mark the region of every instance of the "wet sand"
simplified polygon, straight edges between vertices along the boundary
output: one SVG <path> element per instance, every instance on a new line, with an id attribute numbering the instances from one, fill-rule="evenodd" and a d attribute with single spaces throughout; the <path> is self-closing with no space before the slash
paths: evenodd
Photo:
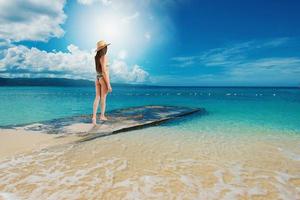
<path id="1" fill-rule="evenodd" d="M 300 140 L 298 136 L 277 136 L 242 135 L 238 137 L 190 132 L 184 132 L 175 129 L 163 127 L 151 127 L 141 130 L 137 130 L 101 138 L 79 144 L 66 144 L 75 139 L 71 137 L 58 141 L 53 135 L 39 136 L 28 134 L 16 143 L 14 137 L 20 138 L 19 135 L 9 136 L 5 145 L 11 149 L 2 154 L 0 164 L 0 194 L 13 195 L 20 199 L 300 199 Z M 3 159 L 4 154 L 10 158 Z M 52 146 L 59 143 L 63 145 Z M 31 145 L 22 144 L 27 142 Z"/>

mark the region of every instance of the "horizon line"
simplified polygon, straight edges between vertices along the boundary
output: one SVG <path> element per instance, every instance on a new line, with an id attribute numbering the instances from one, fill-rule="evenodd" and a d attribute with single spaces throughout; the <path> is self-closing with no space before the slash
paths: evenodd
<path id="1" fill-rule="evenodd" d="M 160 87 L 194 87 L 213 88 L 300 88 L 300 84 L 298 85 L 273 85 L 275 86 L 267 85 L 165 85 L 153 84 L 137 83 L 133 83 L 115 82 L 110 83 L 113 84 L 119 84 L 137 86 L 141 86 Z M 51 79 L 61 79 L 77 81 L 86 81 L 93 82 L 92 80 L 88 79 L 74 79 L 70 78 L 50 77 L 36 77 L 32 78 L 24 77 L 18 77 L 12 78 L 0 77 L 0 79 Z M 40 86 L 38 85 L 23 85 L 26 86 Z M 45 86 L 52 86 L 50 85 L 42 85 Z M 17 86 L 23 86 L 21 85 L 14 85 Z M 67 85 L 69 87 L 73 87 L 68 85 Z M 0 85 L 0 86 L 4 86 L 2 85 Z M 78 85 L 75 86 L 78 87 Z"/>

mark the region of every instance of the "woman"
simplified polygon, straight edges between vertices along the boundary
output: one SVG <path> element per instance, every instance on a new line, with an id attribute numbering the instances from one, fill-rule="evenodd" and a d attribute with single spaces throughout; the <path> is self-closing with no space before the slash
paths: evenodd
<path id="1" fill-rule="evenodd" d="M 100 120 L 106 121 L 107 119 L 105 116 L 106 101 L 106 97 L 108 92 L 112 92 L 111 84 L 110 83 L 109 72 L 107 64 L 107 55 L 106 57 L 107 50 L 107 46 L 111 44 L 108 44 L 102 40 L 97 43 L 96 54 L 95 59 L 95 63 L 97 75 L 96 77 L 95 84 L 96 94 L 93 106 L 93 113 L 92 122 L 95 126 L 97 124 L 96 121 L 96 116 L 99 103 L 100 99 L 101 101 L 101 111 Z"/>

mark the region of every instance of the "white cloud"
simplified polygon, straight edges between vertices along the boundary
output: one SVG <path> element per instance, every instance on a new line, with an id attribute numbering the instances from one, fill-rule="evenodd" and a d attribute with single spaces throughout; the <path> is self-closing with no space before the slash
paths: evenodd
<path id="1" fill-rule="evenodd" d="M 5 39 L 1 39 L 0 37 L 0 48 L 2 48 L 10 46 L 10 41 Z"/>
<path id="2" fill-rule="evenodd" d="M 300 57 L 290 56 L 281 57 L 277 56 L 270 56 L 278 47 L 280 48 L 284 45 L 289 45 L 291 39 L 287 38 L 275 38 L 277 39 L 262 41 L 252 41 L 231 45 L 221 48 L 217 48 L 209 50 L 199 55 L 191 56 L 180 56 L 171 58 L 174 67 L 194 67 L 195 71 L 194 78 L 190 77 L 190 81 L 194 80 L 198 83 L 206 83 L 212 85 L 219 83 L 244 85 L 245 84 L 249 85 L 253 84 L 270 85 L 300 84 Z M 209 72 L 211 67 L 219 68 L 218 73 L 214 74 L 205 73 L 199 68 L 206 68 Z M 259 53 L 269 51 L 269 55 L 267 57 L 263 57 L 264 53 Z"/>
<path id="3" fill-rule="evenodd" d="M 90 52 L 81 50 L 75 45 L 72 44 L 67 47 L 68 52 L 55 51 L 51 52 L 43 51 L 36 48 L 29 48 L 22 45 L 12 46 L 3 51 L 5 56 L 0 60 L 0 75 L 7 77 L 60 77 L 78 79 L 94 79 L 95 75 L 94 52 Z M 114 60 L 112 65 L 110 73 L 112 77 L 110 81 L 115 82 L 138 83 L 146 81 L 149 75 L 141 66 L 134 65 L 130 68 L 124 60 Z"/>
<path id="4" fill-rule="evenodd" d="M 244 67 L 254 67 L 262 69 L 266 69 L 283 68 L 286 66 L 293 67 L 293 69 L 297 69 L 297 67 L 300 67 L 300 62 L 300 58 L 294 57 L 281 57 L 283 58 L 278 57 L 274 57 L 272 58 L 266 58 L 254 60 L 247 62 L 244 63 L 239 66 Z M 300 68 L 297 70 L 299 71 Z"/>
<path id="5" fill-rule="evenodd" d="M 122 19 L 122 22 L 126 23 L 130 23 L 130 21 L 137 19 L 139 16 L 140 15 L 139 12 L 135 12 L 133 15 L 127 16 Z"/>
<path id="6" fill-rule="evenodd" d="M 94 0 L 77 0 L 78 3 L 85 5 L 90 5 L 94 3 L 96 1 Z"/>
<path id="7" fill-rule="evenodd" d="M 95 3 L 102 3 L 104 5 L 109 5 L 113 2 L 110 0 L 77 0 L 77 2 L 83 5 L 91 5 Z"/>
<path id="8" fill-rule="evenodd" d="M 79 50 L 77 46 L 71 45 L 68 46 L 68 52 L 48 52 L 40 50 L 36 48 L 30 48 L 21 45 L 13 46 L 5 50 L 4 58 L 0 61 L 0 73 L 10 77 L 22 77 L 25 75 L 33 77 L 50 77 L 53 75 L 57 77 L 65 77 L 80 78 L 84 79 L 91 78 L 93 62 L 91 53 Z"/>
<path id="9" fill-rule="evenodd" d="M 273 58 L 266 58 L 248 61 L 241 64 L 236 67 L 231 69 L 228 73 L 231 77 L 235 77 L 239 79 L 257 79 L 274 80 L 279 79 L 290 80 L 294 79 L 294 81 L 300 81 L 300 58 L 292 57 L 275 57 Z"/>
<path id="10" fill-rule="evenodd" d="M 124 61 L 118 60 L 114 60 L 113 64 L 111 65 L 112 79 L 122 82 L 128 83 L 133 82 L 139 83 L 147 81 L 149 78 L 149 73 L 142 69 L 141 66 L 137 65 L 131 66 L 133 67 L 128 67 L 128 66 Z"/>
<path id="11" fill-rule="evenodd" d="M 46 1 L 28 0 L 8 0 L 10 1 L 0 0 L 0 38 L 7 39 L 14 41 L 31 40 L 42 41 L 46 41 L 52 37 L 59 37 L 63 36 L 64 32 L 60 25 L 63 24 L 66 18 L 63 8 L 65 4 L 65 0 Z"/>
<path id="12" fill-rule="evenodd" d="M 198 56 L 177 56 L 179 57 L 174 57 L 170 59 L 175 62 L 177 63 L 175 64 L 173 64 L 173 66 L 182 67 L 190 66 L 194 64 L 196 64 L 196 63 Z"/>
<path id="13" fill-rule="evenodd" d="M 275 48 L 279 46 L 283 45 L 289 42 L 289 38 L 276 38 L 271 40 L 260 41 L 255 40 L 246 42 L 228 45 L 224 47 L 211 49 L 199 55 L 191 56 L 180 56 L 171 58 L 171 60 L 176 62 L 173 66 L 183 67 L 199 65 L 204 66 L 216 66 L 220 67 L 229 66 L 234 66 L 239 64 L 245 62 L 249 53 L 263 49 Z"/>

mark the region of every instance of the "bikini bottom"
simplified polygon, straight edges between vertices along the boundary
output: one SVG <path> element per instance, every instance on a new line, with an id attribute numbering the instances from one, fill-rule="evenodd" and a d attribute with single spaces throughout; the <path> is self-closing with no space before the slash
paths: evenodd
<path id="1" fill-rule="evenodd" d="M 101 74 L 97 74 L 96 78 L 99 80 L 104 77 L 103 76 L 102 74 Z"/>

